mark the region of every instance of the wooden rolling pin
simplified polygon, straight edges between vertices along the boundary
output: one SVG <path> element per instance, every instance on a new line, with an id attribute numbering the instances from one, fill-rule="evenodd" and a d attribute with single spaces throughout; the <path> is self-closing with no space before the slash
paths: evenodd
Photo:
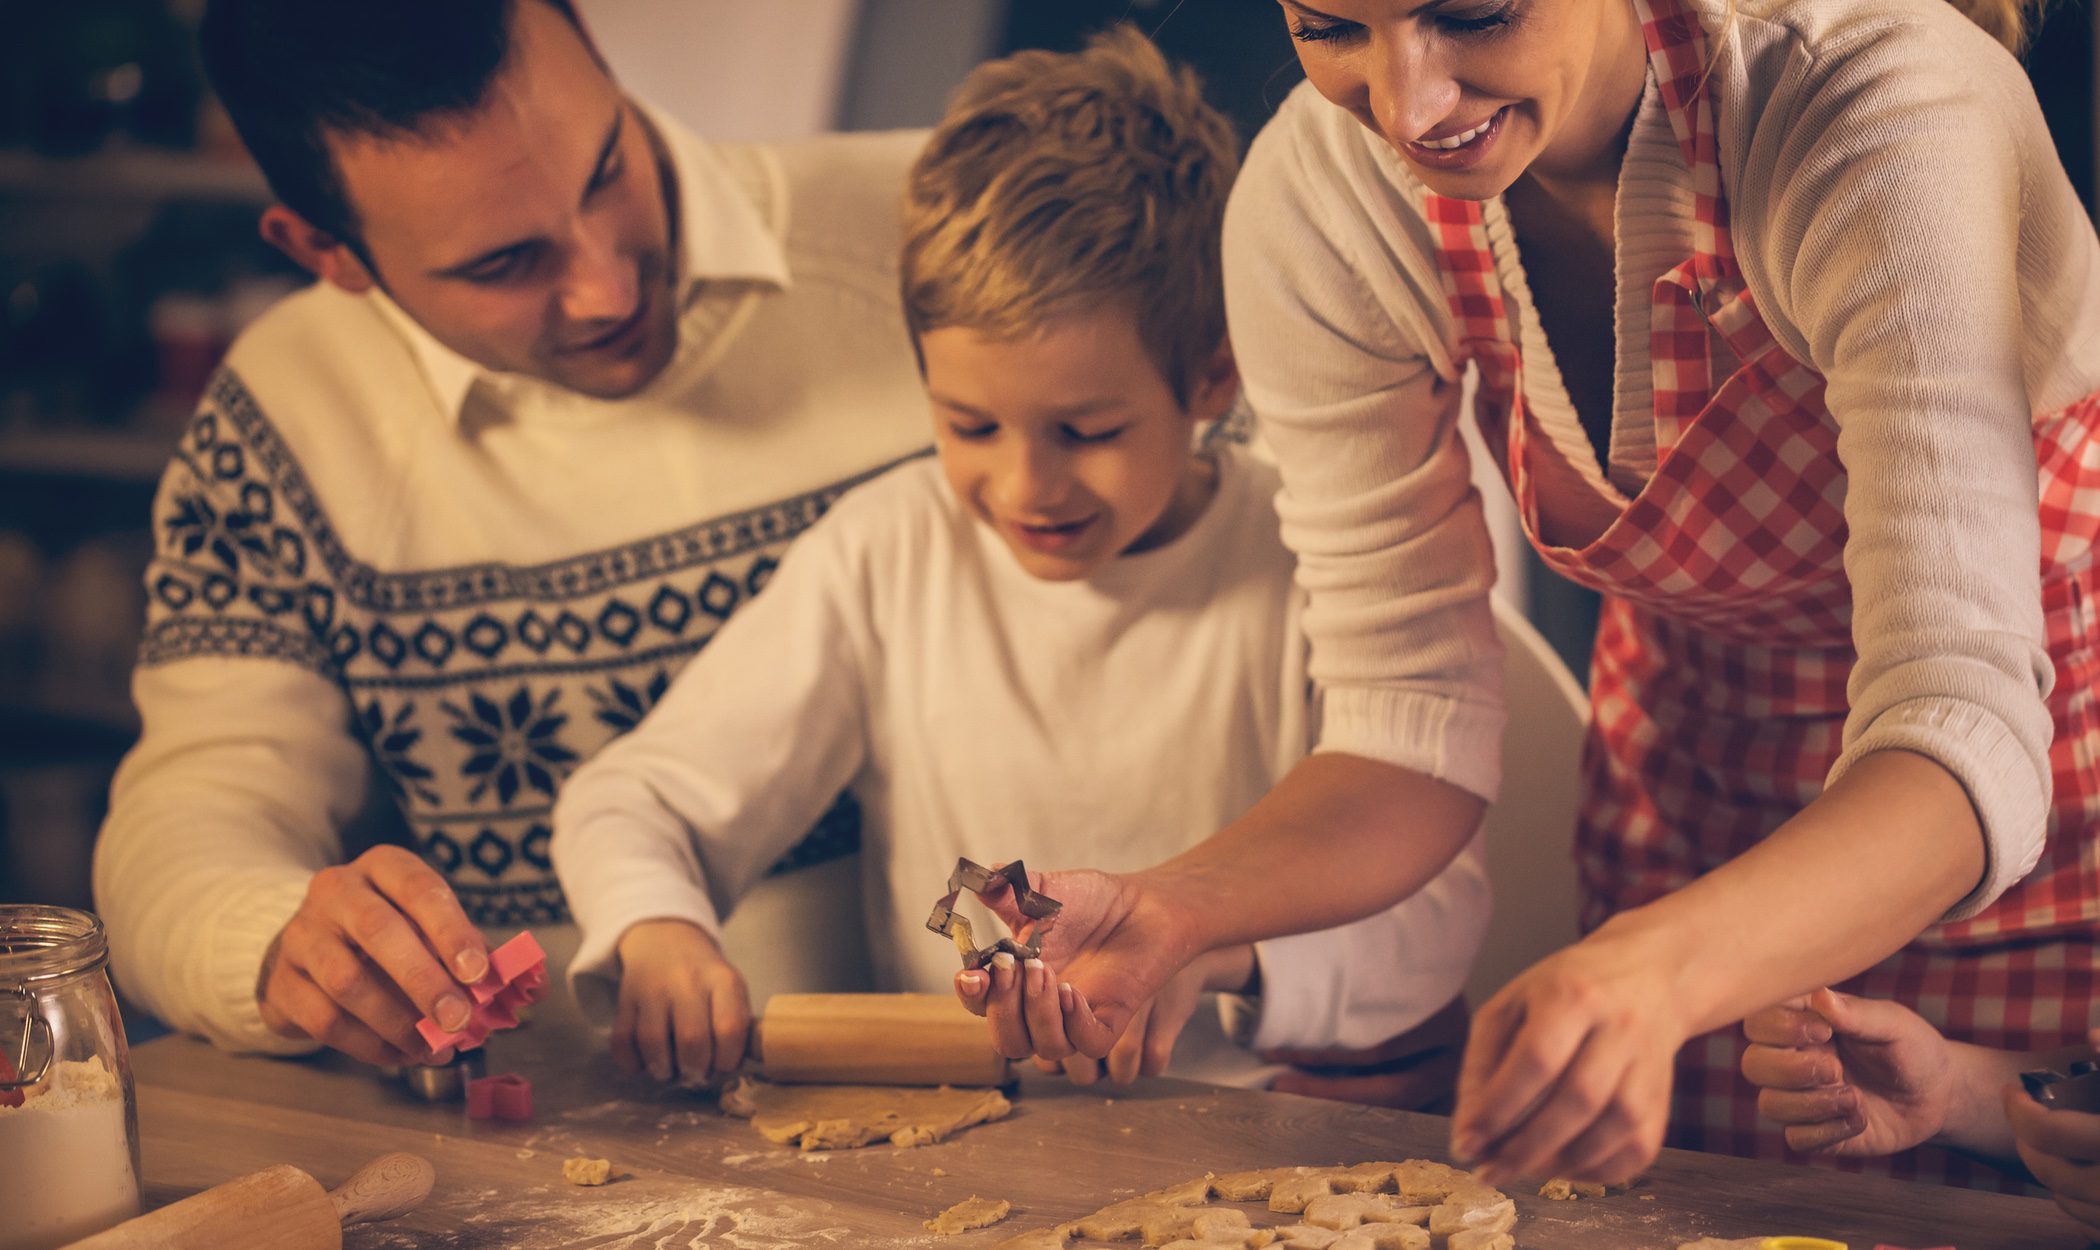
<path id="1" fill-rule="evenodd" d="M 1003 1085 L 1011 1079 L 1010 1064 L 994 1050 L 986 1021 L 971 1014 L 953 996 L 918 994 L 790 994 L 773 995 L 752 1030 L 747 1053 L 766 1080 L 784 1083 L 833 1083 L 903 1085 Z"/>
<path id="2" fill-rule="evenodd" d="M 418 1206 L 429 1193 L 436 1175 L 430 1162 L 417 1155 L 393 1152 L 373 1160 L 333 1191 L 326 1191 L 311 1175 L 291 1165 L 278 1165 L 204 1191 L 69 1246 L 65 1250 L 342 1250 L 342 1226 L 394 1218 Z"/>

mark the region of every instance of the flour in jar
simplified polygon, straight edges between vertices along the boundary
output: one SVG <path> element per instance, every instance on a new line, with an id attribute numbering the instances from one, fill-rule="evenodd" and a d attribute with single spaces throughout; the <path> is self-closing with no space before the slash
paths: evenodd
<path id="1" fill-rule="evenodd" d="M 128 1135 L 122 1083 L 101 1057 L 54 1063 L 41 1081 L 27 1088 L 21 1107 L 0 1106 L 0 1213 L 0 1250 L 47 1250 L 104 1230 L 139 1213 L 140 1197 Z"/>

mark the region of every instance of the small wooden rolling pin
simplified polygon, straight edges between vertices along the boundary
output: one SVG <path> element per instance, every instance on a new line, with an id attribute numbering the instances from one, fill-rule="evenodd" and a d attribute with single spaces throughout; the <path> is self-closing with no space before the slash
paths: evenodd
<path id="1" fill-rule="evenodd" d="M 1010 1063 L 995 1052 L 986 1021 L 971 1014 L 953 996 L 918 994 L 793 994 L 774 994 L 753 1029 L 747 1053 L 765 1079 L 776 1082 L 905 1085 L 1002 1085 L 1011 1079 Z"/>
<path id="2" fill-rule="evenodd" d="M 431 1163 L 417 1155 L 393 1152 L 373 1160 L 333 1191 L 326 1191 L 311 1175 L 291 1165 L 278 1165 L 204 1191 L 69 1246 L 65 1250 L 341 1250 L 343 1226 L 395 1218 L 418 1206 L 429 1193 L 436 1177 Z"/>

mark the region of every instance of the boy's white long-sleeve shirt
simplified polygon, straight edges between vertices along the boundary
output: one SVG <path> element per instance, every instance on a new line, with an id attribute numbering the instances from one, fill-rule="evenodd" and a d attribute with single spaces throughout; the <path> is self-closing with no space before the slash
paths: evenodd
<path id="1" fill-rule="evenodd" d="M 1226 450 L 1217 494 L 1191 530 L 1163 548 L 1115 560 L 1086 580 L 1057 584 L 1028 577 L 996 537 L 959 507 L 932 461 L 909 464 L 849 493 L 793 547 L 764 594 L 724 627 L 639 726 L 571 777 L 557 806 L 552 856 L 584 938 L 570 975 L 587 1014 L 603 1018 L 617 992 L 617 938 L 642 919 L 683 918 L 711 931 L 838 790 L 849 787 L 862 804 L 864 890 L 871 960 L 879 988 L 952 993 L 955 947 L 923 926 L 958 857 L 1121 871 L 1149 866 L 1185 849 L 1243 813 L 1307 750 L 1312 709 L 1292 559 L 1278 537 L 1274 469 Z M 1414 1025 L 1460 993 L 1488 920 L 1488 890 L 1477 842 L 1417 896 L 1352 926 L 1260 944 L 1262 1003 L 1251 1046 L 1368 1046 Z"/>

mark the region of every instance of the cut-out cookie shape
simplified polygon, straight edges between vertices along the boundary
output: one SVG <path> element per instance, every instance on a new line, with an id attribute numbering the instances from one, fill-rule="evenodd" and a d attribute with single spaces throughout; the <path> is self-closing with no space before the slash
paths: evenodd
<path id="1" fill-rule="evenodd" d="M 1408 1204 L 1396 1195 L 1373 1193 L 1335 1193 L 1314 1198 L 1306 1207 L 1302 1217 L 1305 1224 L 1333 1230 L 1350 1230 L 1365 1224 L 1411 1225 L 1426 1228 L 1434 1207 Z M 1428 1244 L 1426 1232 L 1422 1244 Z"/>
<path id="2" fill-rule="evenodd" d="M 433 1019 L 424 1016 L 415 1027 L 433 1051 L 449 1048 L 468 1051 L 482 1046 L 490 1033 L 514 1027 L 519 1023 L 518 1011 L 541 998 L 547 983 L 544 952 L 529 932 L 522 932 L 489 953 L 489 970 L 468 988 L 474 1001 L 468 1023 L 458 1031 L 447 1031 Z"/>
<path id="3" fill-rule="evenodd" d="M 527 1079 L 515 1073 L 505 1073 L 469 1080 L 466 1086 L 466 1102 L 468 1118 L 476 1120 L 493 1120 L 509 1122 L 528 1122 L 533 1118 L 532 1087 Z"/>
<path id="4" fill-rule="evenodd" d="M 974 1195 L 969 1199 L 948 1208 L 922 1224 L 927 1230 L 943 1236 L 951 1236 L 991 1226 L 1005 1220 L 1012 1209 L 1008 1200 L 985 1199 Z"/>
<path id="5" fill-rule="evenodd" d="M 1147 1247 L 1209 1250 L 1272 1246 L 1289 1250 L 1511 1250 L 1516 1206 L 1504 1193 L 1477 1181 L 1467 1172 L 1425 1160 L 1325 1168 L 1293 1167 L 1214 1175 L 1116 1202 L 1085 1218 L 1005 1240 L 994 1250 L 1063 1250 L 1075 1236 L 1098 1241 L 1138 1241 Z M 1245 1212 L 1201 1205 L 1213 1199 L 1244 1202 L 1265 1201 L 1271 1211 L 1302 1215 L 1305 1222 L 1278 1229 L 1254 1228 Z"/>

